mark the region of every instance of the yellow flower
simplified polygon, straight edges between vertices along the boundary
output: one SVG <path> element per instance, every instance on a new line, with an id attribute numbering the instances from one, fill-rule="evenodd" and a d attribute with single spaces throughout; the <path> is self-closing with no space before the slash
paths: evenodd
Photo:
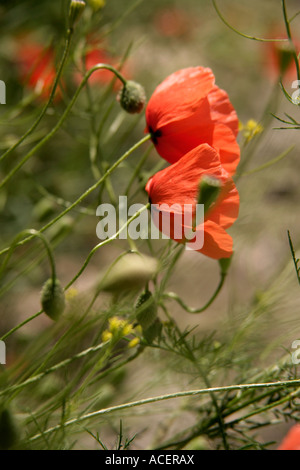
<path id="1" fill-rule="evenodd" d="M 140 343 L 140 339 L 137 337 L 136 337 L 130 341 L 128 345 L 129 348 L 133 348 L 139 344 Z"/>
<path id="2" fill-rule="evenodd" d="M 109 341 L 111 340 L 113 336 L 111 332 L 107 330 L 105 330 L 102 334 L 102 341 L 105 342 Z"/>
<path id="3" fill-rule="evenodd" d="M 105 0 L 88 0 L 88 2 L 92 8 L 96 11 L 104 7 L 106 2 Z"/>
<path id="4" fill-rule="evenodd" d="M 251 140 L 257 135 L 263 132 L 263 127 L 256 121 L 252 119 L 251 119 L 245 124 L 247 125 L 242 125 L 244 124 L 240 123 L 240 130 L 241 130 L 247 144 L 250 140 Z"/>

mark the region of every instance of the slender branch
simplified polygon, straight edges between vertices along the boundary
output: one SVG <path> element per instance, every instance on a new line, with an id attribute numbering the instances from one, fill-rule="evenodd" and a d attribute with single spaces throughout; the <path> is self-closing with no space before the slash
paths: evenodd
<path id="1" fill-rule="evenodd" d="M 63 54 L 58 71 L 56 75 L 50 95 L 48 100 L 37 119 L 26 133 L 11 147 L 0 157 L 0 162 L 6 158 L 10 154 L 34 131 L 39 124 L 46 113 L 49 107 L 52 102 L 64 67 L 67 57 L 69 53 L 73 32 L 72 28 L 67 31 L 67 36 L 64 50 Z"/>
<path id="2" fill-rule="evenodd" d="M 106 415 L 110 413 L 127 409 L 168 400 L 178 398 L 197 396 L 214 393 L 229 392 L 227 391 L 269 388 L 292 387 L 299 387 L 300 383 L 300 379 L 294 379 L 296 380 L 291 380 L 276 382 L 263 383 L 234 385 L 196 390 L 192 390 L 157 396 L 140 400 L 114 406 L 93 412 L 71 419 L 63 424 L 64 429 L 67 427 L 78 424 L 90 419 L 97 418 L 103 415 Z M 32 442 L 36 440 L 61 429 L 61 424 L 49 428 L 42 433 L 36 435 L 28 439 L 28 442 Z"/>

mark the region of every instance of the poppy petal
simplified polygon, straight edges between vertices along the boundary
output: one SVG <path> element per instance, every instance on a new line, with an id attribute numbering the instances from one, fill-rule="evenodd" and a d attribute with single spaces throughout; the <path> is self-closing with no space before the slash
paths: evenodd
<path id="1" fill-rule="evenodd" d="M 199 67 L 192 67 L 180 70 L 172 74 L 168 77 L 156 88 L 149 101 L 146 110 L 146 119 L 149 130 L 152 129 L 154 132 L 169 123 L 179 121 L 188 117 L 193 114 L 198 110 L 201 103 L 212 89 L 214 85 L 214 76 L 212 72 L 209 68 Z"/>

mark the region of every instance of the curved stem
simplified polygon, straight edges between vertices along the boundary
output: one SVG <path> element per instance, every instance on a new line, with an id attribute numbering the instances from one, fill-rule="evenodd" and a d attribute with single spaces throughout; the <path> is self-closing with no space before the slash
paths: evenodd
<path id="1" fill-rule="evenodd" d="M 261 42 L 286 42 L 287 40 L 288 39 L 273 38 L 275 39 L 260 38 L 248 35 L 241 32 L 237 30 L 231 25 L 228 22 L 221 13 L 217 5 L 216 0 L 212 0 L 212 3 L 216 12 L 221 20 L 226 26 L 239 35 L 247 39 L 253 40 Z"/>
<path id="2" fill-rule="evenodd" d="M 55 95 L 56 90 L 65 64 L 65 62 L 69 53 L 73 32 L 70 28 L 67 32 L 67 36 L 64 50 L 63 54 L 53 85 L 50 95 L 48 100 L 37 119 L 26 133 L 11 147 L 0 157 L 0 162 L 6 158 L 10 154 L 34 131 L 39 124 L 46 113 Z"/>
<path id="3" fill-rule="evenodd" d="M 113 236 L 101 242 L 95 246 L 89 254 L 86 260 L 80 270 L 68 284 L 65 288 L 65 290 L 69 289 L 80 276 L 86 268 L 90 261 L 92 257 L 96 252 L 98 249 L 109 243 L 117 238 L 125 228 L 127 228 L 131 222 L 137 218 L 140 214 L 150 207 L 150 203 L 148 203 L 138 211 L 130 218 L 127 221 Z"/>
<path id="4" fill-rule="evenodd" d="M 37 231 L 33 229 L 24 230 L 16 236 L 11 245 L 4 261 L 1 266 L 0 271 L 0 279 L 10 259 L 15 248 L 17 247 L 19 239 L 24 237 L 24 235 L 29 234 L 31 239 L 35 237 L 39 238 L 43 243 L 46 249 L 49 260 L 51 267 L 53 284 L 55 283 L 56 277 L 56 270 L 54 258 L 50 245 L 48 241 L 44 235 Z"/>
<path id="5" fill-rule="evenodd" d="M 176 301 L 183 309 L 189 313 L 194 314 L 202 313 L 204 311 L 211 305 L 216 298 L 220 292 L 223 286 L 227 273 L 221 273 L 221 278 L 216 290 L 212 296 L 209 300 L 203 307 L 199 308 L 194 308 L 188 307 L 178 295 L 172 292 L 163 294 L 163 298 L 168 298 Z"/>
<path id="6" fill-rule="evenodd" d="M 102 184 L 109 175 L 125 160 L 138 148 L 144 143 L 150 140 L 151 136 L 148 134 L 121 156 L 106 172 L 98 181 L 87 190 L 73 203 L 50 222 L 40 229 L 39 234 L 44 232 L 78 205 Z M 34 237 L 30 236 L 17 243 L 16 247 L 17 246 L 21 246 L 30 241 Z M 6 254 L 10 249 L 9 247 L 0 251 L 0 256 Z"/>
<path id="7" fill-rule="evenodd" d="M 10 180 L 25 163 L 53 137 L 63 124 L 71 110 L 77 99 L 81 91 L 89 78 L 95 71 L 103 69 L 109 70 L 113 72 L 121 81 L 125 86 L 126 82 L 124 77 L 113 67 L 109 65 L 105 64 L 98 64 L 89 70 L 83 79 L 81 83 L 77 89 L 71 101 L 63 114 L 57 123 L 51 131 L 30 151 L 24 156 L 20 162 L 16 165 L 0 183 L 0 189 Z"/>

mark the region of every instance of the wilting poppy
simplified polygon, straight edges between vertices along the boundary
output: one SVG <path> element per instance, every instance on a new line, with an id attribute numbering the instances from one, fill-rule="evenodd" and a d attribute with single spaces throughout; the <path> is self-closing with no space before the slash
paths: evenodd
<path id="1" fill-rule="evenodd" d="M 48 98 L 52 86 L 56 75 L 56 69 L 54 61 L 54 52 L 51 47 L 45 48 L 40 44 L 31 40 L 25 40 L 20 38 L 17 48 L 17 66 L 20 79 L 26 86 L 36 91 L 42 99 Z M 58 99 L 60 95 L 59 89 L 57 89 L 56 96 L 55 98 Z"/>
<path id="2" fill-rule="evenodd" d="M 239 194 L 229 174 L 222 168 L 218 152 L 207 144 L 202 144 L 182 157 L 179 161 L 157 173 L 149 179 L 146 187 L 151 205 L 160 206 L 158 211 L 152 211 L 152 215 L 158 213 L 154 218 L 154 224 L 166 235 L 176 241 L 182 243 L 186 242 L 185 234 L 195 228 L 191 223 L 181 216 L 187 207 L 191 208 L 193 218 L 195 217 L 196 205 L 199 199 L 199 184 L 204 176 L 208 175 L 219 180 L 221 184 L 221 191 L 216 200 L 205 213 L 203 227 L 203 222 L 196 226 L 196 236 L 201 230 L 204 235 L 204 243 L 201 248 L 196 250 L 214 259 L 229 258 L 233 252 L 233 245 L 232 238 L 226 231 L 238 217 L 239 205 Z M 160 214 L 170 217 L 170 228 L 165 231 Z M 178 213 L 180 217 L 179 221 L 180 226 L 178 231 Z M 189 238 L 193 245 L 195 240 Z"/>
<path id="3" fill-rule="evenodd" d="M 300 450 L 300 424 L 295 424 L 290 430 L 281 443 L 277 450 Z"/>
<path id="4" fill-rule="evenodd" d="M 177 71 L 165 79 L 156 89 L 149 100 L 146 110 L 146 118 L 147 126 L 145 131 L 150 132 L 152 139 L 159 154 L 170 163 L 175 163 L 188 152 L 202 143 L 207 143 L 216 149 L 220 156 L 222 166 L 230 175 L 234 173 L 239 162 L 240 150 L 236 140 L 238 132 L 238 118 L 226 92 L 215 85 L 215 78 L 210 68 L 198 67 L 192 67 Z"/>

